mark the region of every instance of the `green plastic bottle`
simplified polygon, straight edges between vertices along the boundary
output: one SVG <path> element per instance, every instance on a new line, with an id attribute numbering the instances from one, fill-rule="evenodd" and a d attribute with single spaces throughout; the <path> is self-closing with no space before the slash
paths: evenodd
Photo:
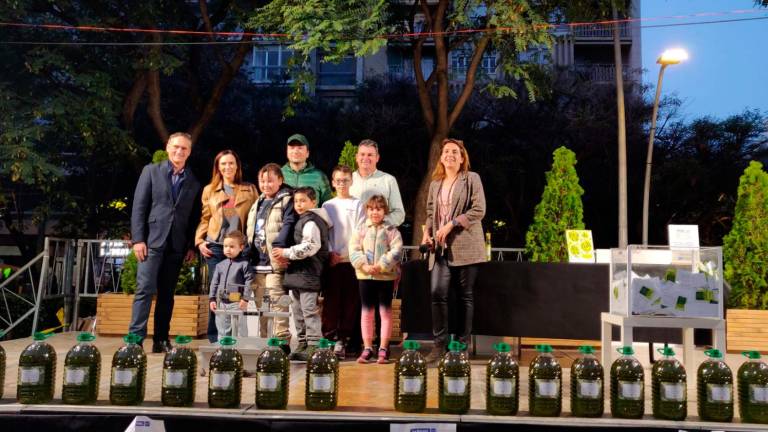
<path id="1" fill-rule="evenodd" d="M 553 351 L 551 345 L 537 345 L 536 348 L 539 353 L 532 361 L 529 368 L 529 411 L 531 416 L 560 416 L 562 405 L 562 369 L 557 360 L 552 353 Z"/>
<path id="2" fill-rule="evenodd" d="M 4 348 L 0 347 L 0 399 L 2 399 L 4 391 L 4 385 L 6 366 L 6 354 Z M 4 338 L 4 332 L 0 331 L 0 339 Z"/>
<path id="3" fill-rule="evenodd" d="M 616 418 L 639 419 L 643 417 L 644 413 L 644 371 L 642 366 L 638 360 L 633 356 L 634 350 L 630 345 L 616 349 L 622 355 L 612 364 L 610 374 L 611 408 L 611 415 Z"/>
<path id="4" fill-rule="evenodd" d="M 655 362 L 652 368 L 652 409 L 654 418 L 661 419 L 683 421 L 687 416 L 687 376 L 683 365 L 674 357 L 674 351 L 665 344 L 664 348 L 656 350 L 664 357 Z"/>
<path id="5" fill-rule="evenodd" d="M 305 398 L 305 405 L 308 410 L 331 410 L 336 408 L 338 400 L 339 363 L 337 358 L 330 349 L 333 343 L 326 339 L 320 339 L 318 343 L 317 348 L 307 360 Z"/>
<path id="6" fill-rule="evenodd" d="M 471 366 L 468 360 L 462 351 L 466 348 L 466 344 L 453 340 L 448 345 L 448 350 L 440 361 L 438 367 L 438 408 L 441 413 L 454 414 L 463 414 L 469 411 L 471 398 Z"/>
<path id="7" fill-rule="evenodd" d="M 734 411 L 733 392 L 733 375 L 731 370 L 723 360 L 723 355 L 719 350 L 714 349 L 704 351 L 709 358 L 699 366 L 697 373 L 698 414 L 701 420 L 707 421 L 728 422 L 732 421 Z"/>
<path id="8" fill-rule="evenodd" d="M 147 359 L 146 355 L 140 343 L 143 339 L 139 336 L 131 333 L 123 337 L 125 344 L 113 355 L 110 386 L 110 402 L 114 405 L 139 405 L 143 402 L 145 394 Z"/>
<path id="9" fill-rule="evenodd" d="M 286 409 L 288 403 L 289 395 L 290 362 L 286 354 L 280 346 L 286 343 L 284 340 L 277 338 L 270 338 L 267 342 L 267 347 L 259 356 L 257 362 L 256 392 L 255 401 L 257 408 L 264 409 Z"/>
<path id="10" fill-rule="evenodd" d="M 34 342 L 25 348 L 20 355 L 18 370 L 17 391 L 18 402 L 24 404 L 42 404 L 50 402 L 53 398 L 55 383 L 55 375 L 57 355 L 54 348 L 45 341 L 50 335 L 38 332 L 33 335 Z"/>
<path id="11" fill-rule="evenodd" d="M 519 366 L 512 355 L 510 345 L 506 343 L 502 342 L 492 345 L 496 352 L 489 361 L 486 370 L 486 411 L 492 415 L 517 415 L 519 404 Z"/>
<path id="12" fill-rule="evenodd" d="M 191 336 L 179 335 L 175 339 L 175 345 L 171 350 L 165 354 L 163 365 L 163 371 L 161 393 L 161 401 L 164 406 L 183 407 L 188 407 L 194 404 L 196 384 L 197 361 L 197 357 L 195 353 L 188 345 L 192 340 Z"/>
<path id="13" fill-rule="evenodd" d="M 96 338 L 92 333 L 84 332 L 77 336 L 78 343 L 68 352 L 65 358 L 62 394 L 62 401 L 66 404 L 91 404 L 96 402 L 98 397 L 100 378 L 101 356 L 99 350 L 93 343 Z"/>
<path id="14" fill-rule="evenodd" d="M 748 423 L 757 423 L 768 424 L 768 365 L 760 360 L 761 356 L 758 351 L 750 351 L 741 353 L 749 359 L 740 367 L 737 375 L 740 412 L 741 421 Z"/>
<path id="15" fill-rule="evenodd" d="M 420 344 L 413 340 L 406 340 L 403 345 L 404 351 L 395 363 L 394 374 L 394 405 L 396 410 L 400 412 L 413 413 L 417 413 L 424 412 L 426 407 L 427 393 L 427 367 L 425 359 L 418 351 Z"/>
<path id="16" fill-rule="evenodd" d="M 237 341 L 232 337 L 226 336 L 219 339 L 220 348 L 213 354 L 210 360 L 209 371 L 208 403 L 211 408 L 237 408 L 240 406 L 242 390 L 243 360 L 241 354 L 234 347 Z"/>
<path id="17" fill-rule="evenodd" d="M 594 349 L 590 346 L 585 345 L 578 347 L 583 356 L 574 361 L 571 367 L 571 411 L 574 416 L 581 417 L 602 417 L 604 410 L 604 372 L 603 367 L 594 355 Z"/>

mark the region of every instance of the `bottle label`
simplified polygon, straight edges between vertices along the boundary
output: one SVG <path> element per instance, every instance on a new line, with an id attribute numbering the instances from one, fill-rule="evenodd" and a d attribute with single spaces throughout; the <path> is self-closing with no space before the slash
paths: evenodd
<path id="1" fill-rule="evenodd" d="M 450 377 L 444 376 L 444 394 L 452 396 L 460 395 L 464 395 L 466 393 L 468 386 L 469 378 L 465 377 Z"/>
<path id="2" fill-rule="evenodd" d="M 686 399 L 686 388 L 685 383 L 678 383 L 660 382 L 660 386 L 661 400 L 667 402 L 684 402 Z"/>
<path id="3" fill-rule="evenodd" d="M 235 371 L 211 371 L 210 375 L 209 388 L 212 390 L 232 390 L 234 387 L 235 375 Z"/>
<path id="4" fill-rule="evenodd" d="M 491 377 L 490 379 L 491 389 L 491 396 L 498 397 L 512 397 L 514 396 L 513 392 L 515 387 L 516 380 L 513 378 L 506 378 L 506 379 Z"/>
<path id="5" fill-rule="evenodd" d="M 535 397 L 540 398 L 557 398 L 559 395 L 560 379 L 535 379 Z"/>
<path id="6" fill-rule="evenodd" d="M 44 367 L 19 367 L 19 383 L 23 385 L 40 385 L 44 384 L 45 380 Z"/>
<path id="7" fill-rule="evenodd" d="M 707 402 L 712 403 L 732 403 L 732 384 L 717 385 L 719 384 L 707 384 Z"/>
<path id="8" fill-rule="evenodd" d="M 113 367 L 112 380 L 112 386 L 118 386 L 129 387 L 136 384 L 137 368 L 125 368 Z"/>
<path id="9" fill-rule="evenodd" d="M 601 399 L 602 397 L 603 383 L 601 379 L 593 380 L 577 379 L 577 397 L 584 399 Z"/>
<path id="10" fill-rule="evenodd" d="M 619 381 L 619 399 L 630 400 L 642 400 L 643 396 L 643 384 L 639 382 L 633 381 Z"/>
<path id="11" fill-rule="evenodd" d="M 310 374 L 310 392 L 318 392 L 329 393 L 333 392 L 334 382 L 334 373 L 329 373 L 327 374 Z"/>
<path id="12" fill-rule="evenodd" d="M 88 367 L 66 367 L 64 375 L 64 385 L 74 385 L 79 386 L 87 384 L 88 376 Z"/>
<path id="13" fill-rule="evenodd" d="M 279 390 L 279 384 L 282 378 L 282 373 L 270 373 L 258 372 L 257 385 L 258 390 L 261 391 L 273 392 Z"/>
<path id="14" fill-rule="evenodd" d="M 768 386 L 764 385 L 750 384 L 749 389 L 749 395 L 750 403 L 757 404 L 768 404 Z"/>
<path id="15" fill-rule="evenodd" d="M 174 389 L 187 388 L 187 379 L 188 371 L 185 369 L 164 369 L 163 382 L 163 387 L 166 388 Z"/>
<path id="16" fill-rule="evenodd" d="M 412 394 L 420 394 L 422 391 L 424 377 L 418 376 L 399 376 L 399 392 L 401 395 Z"/>

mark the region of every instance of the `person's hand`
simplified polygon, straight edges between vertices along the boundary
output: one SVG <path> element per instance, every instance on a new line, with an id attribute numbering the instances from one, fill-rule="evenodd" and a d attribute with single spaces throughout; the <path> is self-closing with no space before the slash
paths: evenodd
<path id="1" fill-rule="evenodd" d="M 211 301 L 209 305 L 210 310 L 212 311 L 216 311 L 217 307 L 216 308 L 216 303 L 215 301 Z"/>
<path id="2" fill-rule="evenodd" d="M 207 243 L 203 241 L 198 247 L 199 250 L 202 256 L 206 258 L 210 258 L 213 254 L 213 252 L 207 247 Z"/>
<path id="3" fill-rule="evenodd" d="M 239 308 L 243 311 L 245 311 L 247 309 L 248 305 L 248 301 L 241 299 L 239 303 Z"/>
<path id="4" fill-rule="evenodd" d="M 429 246 L 431 249 L 433 246 L 433 240 L 426 228 L 423 232 L 423 234 L 422 239 L 420 244 Z"/>
<path id="5" fill-rule="evenodd" d="M 194 261 L 197 257 L 197 252 L 193 249 L 189 249 L 186 254 L 184 258 L 185 263 L 186 262 L 190 262 Z"/>
<path id="6" fill-rule="evenodd" d="M 275 247 L 274 247 L 271 252 L 271 257 L 274 259 L 282 259 L 283 257 L 283 248 Z"/>
<path id="7" fill-rule="evenodd" d="M 377 266 L 369 264 L 364 264 L 361 269 L 365 273 L 370 275 L 374 275 L 379 273 L 379 270 Z"/>
<path id="8" fill-rule="evenodd" d="M 138 243 L 133 244 L 133 250 L 134 254 L 139 262 L 143 262 L 146 259 L 147 255 L 147 248 L 146 243 L 142 242 L 138 242 Z"/>
<path id="9" fill-rule="evenodd" d="M 334 266 L 341 262 L 341 255 L 335 252 L 331 252 L 329 258 L 329 266 L 333 267 Z"/>
<path id="10" fill-rule="evenodd" d="M 447 237 L 450 233 L 454 227 L 452 223 L 448 221 L 448 223 L 442 226 L 437 232 L 435 237 L 438 244 L 442 245 L 446 244 Z"/>

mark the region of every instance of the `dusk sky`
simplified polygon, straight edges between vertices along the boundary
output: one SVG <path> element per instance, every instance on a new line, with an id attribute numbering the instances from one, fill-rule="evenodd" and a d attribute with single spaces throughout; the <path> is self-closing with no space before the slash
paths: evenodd
<path id="1" fill-rule="evenodd" d="M 768 19 L 710 24 L 654 28 L 646 28 L 650 25 L 768 17 L 768 8 L 755 8 L 753 0 L 641 0 L 641 14 L 643 19 L 655 18 L 642 23 L 642 52 L 645 83 L 651 83 L 655 87 L 658 77 L 659 67 L 656 63 L 659 54 L 667 48 L 678 47 L 686 49 L 690 57 L 686 63 L 670 66 L 665 71 L 661 97 L 674 93 L 685 101 L 681 112 L 688 121 L 705 115 L 720 118 L 739 113 L 748 107 L 768 113 Z M 654 19 L 659 17 L 724 12 L 726 13 L 703 17 Z M 734 12 L 750 10 L 749 14 Z"/>

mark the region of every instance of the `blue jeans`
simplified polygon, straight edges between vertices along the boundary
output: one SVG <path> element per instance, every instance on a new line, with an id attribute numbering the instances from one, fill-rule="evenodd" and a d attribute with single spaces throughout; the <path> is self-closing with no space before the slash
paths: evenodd
<path id="1" fill-rule="evenodd" d="M 223 253 L 223 246 L 209 241 L 206 246 L 212 251 L 212 256 L 208 258 L 205 258 L 208 269 L 208 282 L 209 290 L 215 268 L 217 264 L 226 258 Z M 209 317 L 207 331 L 207 337 L 210 343 L 216 343 L 218 340 L 218 334 L 215 317 L 216 315 L 209 310 Z"/>

